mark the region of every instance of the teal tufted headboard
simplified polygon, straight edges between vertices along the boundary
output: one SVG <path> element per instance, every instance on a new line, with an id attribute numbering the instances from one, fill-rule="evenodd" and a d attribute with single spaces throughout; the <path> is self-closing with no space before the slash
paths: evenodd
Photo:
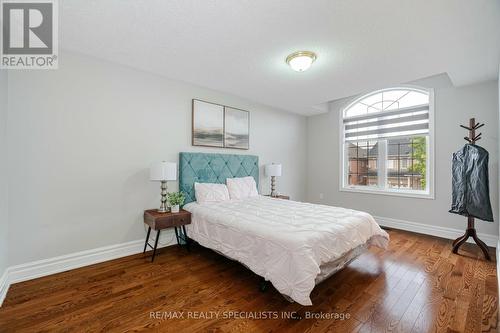
<path id="1" fill-rule="evenodd" d="M 222 154 L 206 153 L 197 153 L 181 152 L 179 155 L 180 162 L 179 181 L 179 190 L 183 192 L 186 197 L 185 204 L 195 201 L 194 182 L 205 183 L 217 183 L 226 184 L 226 178 L 253 176 L 258 186 L 259 180 L 259 174 L 258 157 L 253 155 Z"/>

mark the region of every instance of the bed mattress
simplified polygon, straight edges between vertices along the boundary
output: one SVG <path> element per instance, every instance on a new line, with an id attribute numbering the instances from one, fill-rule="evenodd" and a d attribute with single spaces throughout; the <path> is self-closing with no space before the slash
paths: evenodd
<path id="1" fill-rule="evenodd" d="M 193 202 L 185 205 L 184 209 L 192 212 L 192 222 L 187 227 L 188 236 L 204 246 L 219 252 L 230 258 L 240 262 L 256 273 L 272 283 L 278 291 L 303 305 L 312 305 L 310 294 L 314 287 L 317 279 L 321 280 L 321 268 L 330 263 L 342 261 L 342 257 L 356 249 L 370 244 L 386 249 L 389 238 L 388 234 L 381 229 L 370 214 L 363 212 L 344 208 L 277 199 L 261 196 L 239 200 L 233 200 L 221 202 L 200 204 Z"/>

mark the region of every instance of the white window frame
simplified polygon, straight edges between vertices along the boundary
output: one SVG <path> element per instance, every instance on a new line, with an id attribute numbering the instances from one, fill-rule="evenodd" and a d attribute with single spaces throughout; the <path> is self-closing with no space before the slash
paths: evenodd
<path id="1" fill-rule="evenodd" d="M 339 160 L 341 163 L 339 179 L 339 190 L 342 192 L 350 192 L 370 194 L 374 194 L 427 199 L 435 200 L 434 183 L 435 170 L 434 165 L 435 158 L 434 153 L 435 147 L 434 110 L 435 106 L 434 99 L 434 89 L 428 89 L 416 86 L 402 85 L 370 92 L 355 98 L 347 106 L 343 108 L 339 114 Z M 356 103 L 364 98 L 374 94 L 397 89 L 408 89 L 427 92 L 429 95 L 429 129 L 427 147 L 427 164 L 426 182 L 428 186 L 426 191 L 412 190 L 392 189 L 386 188 L 386 180 L 387 176 L 386 165 L 386 161 L 381 159 L 381 156 L 386 156 L 387 144 L 379 145 L 378 167 L 379 171 L 378 183 L 378 187 L 372 186 L 357 186 L 348 184 L 348 157 L 345 149 L 344 126 L 343 122 L 345 111 Z M 377 141 L 387 141 L 385 139 Z"/>

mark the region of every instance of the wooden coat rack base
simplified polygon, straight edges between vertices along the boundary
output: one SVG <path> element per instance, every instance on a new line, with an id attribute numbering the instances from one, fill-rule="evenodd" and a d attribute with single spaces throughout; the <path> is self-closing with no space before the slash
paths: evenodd
<path id="1" fill-rule="evenodd" d="M 457 238 L 453 243 L 453 253 L 457 254 L 460 247 L 463 243 L 464 244 L 471 236 L 475 242 L 481 249 L 486 259 L 490 261 L 491 259 L 489 254 L 487 245 L 482 241 L 478 238 L 477 233 L 475 227 L 475 222 L 474 217 L 469 216 L 467 228 L 465 234 L 461 237 Z M 469 122 L 469 126 L 459 125 L 463 128 L 469 130 L 469 136 L 463 138 L 471 144 L 475 144 L 479 140 L 481 139 L 481 132 L 477 136 L 475 131 L 485 125 L 481 124 L 475 122 L 475 118 L 470 118 Z"/>
<path id="2" fill-rule="evenodd" d="M 463 244 L 470 238 L 468 237 L 472 237 L 476 244 L 479 246 L 483 253 L 486 259 L 490 262 L 491 258 L 489 254 L 487 245 L 481 240 L 478 238 L 476 230 L 474 224 L 474 217 L 468 217 L 468 226 L 464 235 L 456 239 L 453 243 L 453 253 L 457 254 L 460 247 Z"/>

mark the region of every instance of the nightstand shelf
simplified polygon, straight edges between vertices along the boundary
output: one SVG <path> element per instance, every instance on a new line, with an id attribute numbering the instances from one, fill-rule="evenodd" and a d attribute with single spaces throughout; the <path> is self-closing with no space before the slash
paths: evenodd
<path id="1" fill-rule="evenodd" d="M 148 229 L 143 252 L 144 254 L 148 246 L 153 250 L 151 261 L 153 263 L 155 257 L 159 238 L 160 236 L 161 230 L 173 227 L 175 230 L 176 238 L 178 245 L 184 244 L 189 251 L 190 240 L 189 239 L 186 232 L 185 225 L 190 224 L 191 222 L 191 213 L 182 209 L 177 213 L 170 213 L 172 212 L 162 213 L 158 212 L 157 209 L 153 209 L 144 211 L 144 223 L 148 225 Z M 149 244 L 149 240 L 151 229 L 157 231 L 154 246 Z"/>

